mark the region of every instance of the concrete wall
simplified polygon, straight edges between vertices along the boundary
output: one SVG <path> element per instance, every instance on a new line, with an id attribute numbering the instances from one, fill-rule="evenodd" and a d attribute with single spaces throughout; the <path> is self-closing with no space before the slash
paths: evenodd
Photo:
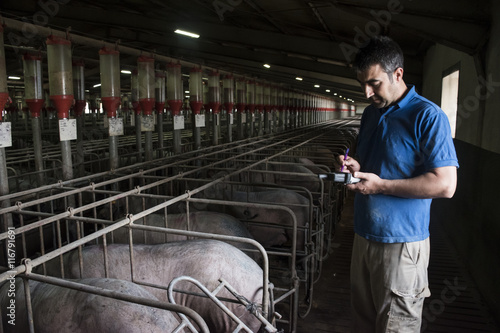
<path id="1" fill-rule="evenodd" d="M 475 66 L 473 57 L 462 52 L 437 44 L 431 48 L 428 52 L 424 62 L 424 73 L 422 95 L 441 106 L 441 91 L 443 72 L 454 66 L 459 66 L 460 71 L 458 101 L 458 109 L 456 123 L 456 138 L 475 145 L 480 145 L 480 128 L 482 116 L 484 109 L 484 102 L 475 96 L 476 90 L 480 88 L 478 75 Z"/>
<path id="2" fill-rule="evenodd" d="M 441 97 L 441 81 L 443 72 L 456 64 L 460 65 L 459 92 L 459 108 L 455 143 L 459 161 L 457 193 L 451 200 L 439 199 L 433 202 L 431 223 L 442 223 L 473 279 L 496 319 L 500 323 L 500 286 L 497 282 L 500 275 L 500 210 L 498 208 L 498 190 L 500 186 L 500 13 L 500 4 L 493 0 L 491 12 L 493 16 L 493 23 L 490 37 L 486 50 L 486 59 L 482 59 L 484 68 L 477 70 L 474 57 L 438 44 L 429 50 L 424 61 L 424 73 L 422 89 L 422 95 L 439 104 Z"/>
<path id="3" fill-rule="evenodd" d="M 492 8 L 491 12 L 493 17 L 493 22 L 491 28 L 491 33 L 486 54 L 486 78 L 488 82 L 487 87 L 487 92 L 491 92 L 491 95 L 487 95 L 485 104 L 484 125 L 482 133 L 482 147 L 495 152 L 500 153 L 500 137 L 499 133 L 500 125 L 500 1 L 492 1 Z"/>

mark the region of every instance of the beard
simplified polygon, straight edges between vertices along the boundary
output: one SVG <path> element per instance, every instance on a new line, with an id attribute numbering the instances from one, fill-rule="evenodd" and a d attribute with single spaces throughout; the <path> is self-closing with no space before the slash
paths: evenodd
<path id="1" fill-rule="evenodd" d="M 371 96 L 370 99 L 371 103 L 374 107 L 379 109 L 388 106 L 388 101 L 384 99 L 379 96 Z"/>

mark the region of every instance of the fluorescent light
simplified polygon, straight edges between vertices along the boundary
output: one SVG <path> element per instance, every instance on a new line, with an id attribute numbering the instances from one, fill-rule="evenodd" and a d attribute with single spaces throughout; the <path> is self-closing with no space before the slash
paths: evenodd
<path id="1" fill-rule="evenodd" d="M 302 81 L 304 79 L 300 77 L 296 77 L 295 79 L 299 81 Z"/>
<path id="2" fill-rule="evenodd" d="M 20 80 L 21 78 L 22 77 L 14 76 L 8 76 L 8 79 L 15 80 Z"/>
<path id="3" fill-rule="evenodd" d="M 129 70 L 121 70 L 121 73 L 126 74 L 131 74 L 133 73 Z"/>
<path id="4" fill-rule="evenodd" d="M 189 91 L 185 91 L 185 94 L 189 94 L 191 92 Z"/>
<path id="5" fill-rule="evenodd" d="M 174 31 L 175 33 L 183 35 L 194 38 L 199 38 L 200 36 L 200 35 L 186 31 L 179 29 L 178 29 Z"/>
<path id="6" fill-rule="evenodd" d="M 319 88 L 321 86 L 317 84 L 313 86 L 316 88 Z"/>
<path id="7" fill-rule="evenodd" d="M 271 66 L 268 64 L 267 64 L 262 65 L 266 68 L 270 68 Z"/>
<path id="8" fill-rule="evenodd" d="M 101 86 L 100 82 L 99 84 L 96 84 L 92 87 L 95 88 L 100 87 Z"/>
<path id="9" fill-rule="evenodd" d="M 326 89 L 325 91 L 329 93 L 330 91 L 331 93 L 330 89 Z"/>

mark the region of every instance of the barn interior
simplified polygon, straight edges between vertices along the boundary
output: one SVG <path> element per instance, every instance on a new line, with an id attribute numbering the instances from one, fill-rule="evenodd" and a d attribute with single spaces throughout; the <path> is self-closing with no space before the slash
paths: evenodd
<path id="1" fill-rule="evenodd" d="M 331 302 L 318 286 L 328 284 L 343 258 L 338 258 L 352 238 L 352 195 L 344 186 L 315 176 L 336 170 L 336 158 L 349 148 L 354 154 L 361 115 L 368 104 L 351 65 L 356 51 L 372 35 L 388 35 L 401 45 L 405 58 L 404 78 L 423 96 L 443 107 L 449 75 L 455 74 L 453 104 L 447 111 L 459 160 L 458 185 L 454 198 L 433 200 L 431 228 L 453 251 L 433 264 L 438 269 L 457 259 L 462 273 L 436 269 L 434 297 L 427 302 L 428 332 L 497 331 L 500 318 L 499 256 L 500 214 L 496 207 L 500 160 L 499 114 L 500 92 L 500 2 L 489 0 L 469 1 L 339 0 L 197 0 L 191 1 L 117 0 L 1 0 L 0 9 L 3 37 L 0 66 L 0 170 L 0 235 L 2 268 L 47 283 L 45 263 L 62 259 L 62 253 L 88 245 L 112 242 L 117 230 L 136 230 L 146 242 L 153 227 L 144 226 L 150 216 L 194 213 L 216 205 L 221 212 L 234 214 L 249 227 L 265 223 L 265 215 L 285 216 L 297 222 L 296 228 L 285 228 L 284 234 L 296 234 L 283 244 L 266 246 L 264 250 L 252 242 L 245 250 L 270 262 L 269 281 L 274 285 L 272 306 L 281 318 L 268 311 L 266 320 L 284 332 L 348 332 L 348 319 L 334 325 L 331 313 L 315 317 L 319 303 L 327 308 Z M 308 199 L 307 203 L 282 204 L 275 198 L 266 201 L 250 200 L 250 187 L 259 191 L 292 191 Z M 447 281 L 455 281 L 463 276 L 473 310 L 464 303 L 441 298 Z M 196 231 L 174 231 L 165 223 L 161 234 L 196 238 Z M 347 281 L 334 295 L 345 300 L 336 307 L 349 307 Z M 246 192 L 243 204 L 231 199 L 235 192 Z M 59 86 L 51 73 L 69 73 Z M 15 261 L 9 261 L 9 246 L 16 249 Z M 42 268 L 41 274 L 27 272 L 30 266 Z M 303 225 L 295 216 L 307 216 Z M 31 258 L 30 264 L 22 263 L 21 258 Z M 0 278 L 3 282 L 10 276 L 5 272 Z M 467 315 L 479 309 L 480 315 Z"/>

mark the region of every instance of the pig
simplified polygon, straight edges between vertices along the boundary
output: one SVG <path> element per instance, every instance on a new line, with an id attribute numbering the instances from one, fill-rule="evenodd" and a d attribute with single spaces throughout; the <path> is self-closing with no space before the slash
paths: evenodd
<path id="1" fill-rule="evenodd" d="M 199 232 L 209 233 L 253 239 L 252 235 L 241 221 L 230 215 L 216 212 L 204 211 L 194 212 L 189 214 L 189 230 Z M 174 229 L 188 230 L 187 221 L 188 214 L 168 214 L 165 221 L 164 215 L 156 214 L 151 214 L 142 219 L 138 220 L 134 223 L 157 227 L 166 227 Z M 139 230 L 133 230 L 133 240 L 134 244 L 159 244 L 167 242 L 186 240 L 186 236 Z M 129 243 L 129 234 L 127 228 L 121 228 L 113 232 L 113 242 L 118 243 Z M 255 249 L 252 245 L 240 242 L 227 242 L 242 250 Z M 260 255 L 247 252 L 249 256 L 260 263 Z"/>
<path id="2" fill-rule="evenodd" d="M 199 281 L 212 292 L 218 286 L 220 278 L 224 278 L 231 285 L 243 296 L 251 302 L 262 304 L 263 272 L 259 265 L 240 250 L 229 244 L 214 240 L 204 240 L 203 239 L 152 245 L 134 245 L 134 281 L 151 283 L 167 287 L 171 280 L 180 276 L 189 276 Z M 190 308 L 200 314 L 207 324 L 211 332 L 223 333 L 228 332 L 233 332 L 237 325 L 209 299 L 175 292 L 176 303 Z M 66 278 L 80 278 L 101 277 L 105 276 L 103 249 L 102 245 L 85 246 L 82 251 L 84 270 L 80 273 L 77 251 L 73 251 L 64 256 Z M 107 248 L 107 258 L 110 278 L 130 280 L 131 275 L 129 245 L 123 244 L 109 244 Z M 225 302 L 226 306 L 254 332 L 258 331 L 261 325 L 260 321 L 239 304 Z M 47 274 L 58 276 L 60 271 L 59 260 L 52 260 L 47 265 Z M 147 287 L 149 291 L 161 301 L 168 301 L 167 292 L 162 289 Z M 199 293 L 200 289 L 187 282 L 180 282 L 175 287 L 180 289 Z M 233 298 L 227 291 L 223 290 L 217 296 Z"/>
<path id="3" fill-rule="evenodd" d="M 222 186 L 218 187 L 206 192 L 207 196 L 212 198 L 242 202 L 246 202 L 272 204 L 289 207 L 295 214 L 297 221 L 297 227 L 303 227 L 309 224 L 309 200 L 303 196 L 291 190 L 283 189 L 266 190 L 257 192 L 250 192 L 223 190 Z M 218 211 L 225 211 L 230 214 L 241 220 L 267 222 L 281 225 L 292 226 L 291 216 L 287 213 L 281 210 L 240 206 L 235 206 L 209 205 L 207 209 Z M 292 241 L 292 235 L 293 231 L 291 229 L 260 226 L 248 225 L 248 229 L 255 239 L 265 247 L 279 246 Z M 305 232 L 297 230 L 297 249 L 302 250 L 305 244 Z"/>
<path id="4" fill-rule="evenodd" d="M 109 298 L 92 294 L 34 281 L 30 281 L 34 325 L 35 333 L 75 333 L 98 332 L 116 333 L 163 332 L 172 332 L 179 324 L 177 320 L 172 313 L 164 310 Z M 15 298 L 9 292 L 13 287 L 8 280 L 0 289 L 0 303 L 2 307 L 2 321 L 5 332 L 29 332 L 24 293 L 24 285 L 19 277 L 15 286 Z M 140 286 L 128 281 L 102 278 L 91 278 L 73 281 L 92 286 L 116 291 L 126 294 L 157 300 L 153 295 Z M 15 317 L 9 317 L 8 307 L 14 299 L 15 301 Z"/>
<path id="5" fill-rule="evenodd" d="M 295 159 L 291 159 L 290 164 L 273 164 L 275 163 L 261 164 L 257 165 L 255 169 L 262 170 L 262 172 L 250 172 L 249 179 L 247 179 L 247 173 L 241 173 L 240 176 L 242 182 L 257 183 L 268 183 L 280 185 L 285 187 L 288 186 L 298 186 L 303 187 L 312 192 L 319 192 L 321 188 L 320 182 L 318 176 L 305 166 L 295 163 Z M 289 175 L 286 173 L 297 173 L 304 174 L 303 176 Z M 266 170 L 280 173 L 267 173 Z"/>

